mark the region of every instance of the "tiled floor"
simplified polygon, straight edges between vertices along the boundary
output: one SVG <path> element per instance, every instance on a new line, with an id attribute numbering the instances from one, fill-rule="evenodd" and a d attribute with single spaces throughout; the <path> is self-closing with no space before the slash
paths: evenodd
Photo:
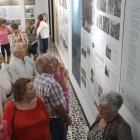
<path id="1" fill-rule="evenodd" d="M 72 88 L 70 84 L 71 90 L 70 105 L 70 115 L 72 118 L 73 123 L 72 124 L 69 128 L 68 131 L 68 140 L 86 140 L 87 138 L 88 126 L 85 119 L 84 115 L 78 101 Z M 58 54 L 54 46 L 52 45 L 54 44 L 50 44 L 51 49 L 48 51 L 51 53 L 57 56 L 58 56 Z"/>

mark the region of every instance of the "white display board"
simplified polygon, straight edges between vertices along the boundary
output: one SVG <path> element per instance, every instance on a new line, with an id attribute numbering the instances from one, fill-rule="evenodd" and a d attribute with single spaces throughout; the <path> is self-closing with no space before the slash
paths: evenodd
<path id="1" fill-rule="evenodd" d="M 70 11 L 68 23 L 72 35 L 67 37 L 71 39 L 70 46 L 68 52 L 70 56 L 69 59 L 69 64 L 70 78 L 74 88 L 82 106 L 86 116 L 90 124 L 92 124 L 98 112 L 95 106 L 98 101 L 99 96 L 111 90 L 114 90 L 122 95 L 124 99 L 124 104 L 121 109 L 120 113 L 131 126 L 134 140 L 140 140 L 140 97 L 139 90 L 140 77 L 138 72 L 140 71 L 139 61 L 140 59 L 140 46 L 139 48 L 140 40 L 140 1 L 138 0 L 130 1 L 132 0 L 73 0 L 69 0 L 70 6 Z M 60 32 L 62 24 L 60 23 L 61 17 L 59 14 L 59 6 L 55 3 L 56 14 L 55 19 L 55 35 L 57 47 L 60 54 L 63 53 L 61 49 L 62 45 L 60 42 Z M 66 57 L 61 57 L 64 62 L 65 62 Z"/>

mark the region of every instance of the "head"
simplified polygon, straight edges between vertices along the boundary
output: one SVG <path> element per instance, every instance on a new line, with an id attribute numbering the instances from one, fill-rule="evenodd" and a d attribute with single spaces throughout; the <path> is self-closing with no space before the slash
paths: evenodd
<path id="1" fill-rule="evenodd" d="M 17 102 L 26 101 L 24 100 L 29 101 L 30 101 L 36 97 L 35 89 L 32 82 L 31 83 L 31 79 L 27 78 L 21 78 L 19 79 L 15 82 L 15 83 L 13 87 L 13 92 L 14 100 Z"/>
<path id="2" fill-rule="evenodd" d="M 101 119 L 102 118 L 107 120 L 112 118 L 117 115 L 118 112 L 121 107 L 121 106 L 123 103 L 123 99 L 121 95 L 120 94 L 113 91 L 109 91 L 111 92 L 104 94 L 100 97 L 99 98 L 99 104 L 98 108 Z"/>
<path id="3" fill-rule="evenodd" d="M 19 25 L 17 23 L 13 23 L 11 26 L 12 29 L 14 33 L 18 33 L 19 29 Z"/>
<path id="4" fill-rule="evenodd" d="M 16 45 L 12 47 L 12 52 L 13 56 L 14 56 L 22 60 L 23 60 L 26 55 L 26 51 L 25 47 L 21 44 L 16 44 Z"/>
<path id="5" fill-rule="evenodd" d="M 54 61 L 54 57 L 50 54 L 46 54 L 39 56 L 36 60 L 35 66 L 37 71 L 39 74 L 43 73 L 54 74 L 55 70 Z"/>
<path id="6" fill-rule="evenodd" d="M 45 21 L 46 23 L 47 17 L 46 19 L 46 14 L 44 12 L 42 15 L 41 13 L 38 17 L 38 20 L 41 21 Z"/>
<path id="7" fill-rule="evenodd" d="M 33 27 L 34 24 L 33 20 L 29 20 L 27 21 L 27 25 L 29 28 Z"/>
<path id="8" fill-rule="evenodd" d="M 0 28 L 4 28 L 6 24 L 6 19 L 2 18 L 0 18 Z"/>

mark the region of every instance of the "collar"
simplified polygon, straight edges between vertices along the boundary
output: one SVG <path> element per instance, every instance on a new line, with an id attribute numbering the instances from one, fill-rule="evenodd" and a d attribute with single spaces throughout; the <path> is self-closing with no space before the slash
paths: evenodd
<path id="1" fill-rule="evenodd" d="M 41 75 L 46 77 L 53 78 L 55 76 L 53 74 L 43 73 Z"/>
<path id="2" fill-rule="evenodd" d="M 25 58 L 22 60 L 14 56 L 13 55 L 13 60 L 19 62 L 19 63 L 23 63 L 24 62 L 25 64 Z"/>

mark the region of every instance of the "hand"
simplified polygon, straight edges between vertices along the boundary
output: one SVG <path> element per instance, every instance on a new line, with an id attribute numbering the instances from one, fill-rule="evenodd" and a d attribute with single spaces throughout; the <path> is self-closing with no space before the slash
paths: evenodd
<path id="1" fill-rule="evenodd" d="M 67 126 L 70 126 L 72 124 L 72 120 L 70 116 L 69 117 L 68 113 L 66 118 L 64 118 L 64 120 Z"/>

